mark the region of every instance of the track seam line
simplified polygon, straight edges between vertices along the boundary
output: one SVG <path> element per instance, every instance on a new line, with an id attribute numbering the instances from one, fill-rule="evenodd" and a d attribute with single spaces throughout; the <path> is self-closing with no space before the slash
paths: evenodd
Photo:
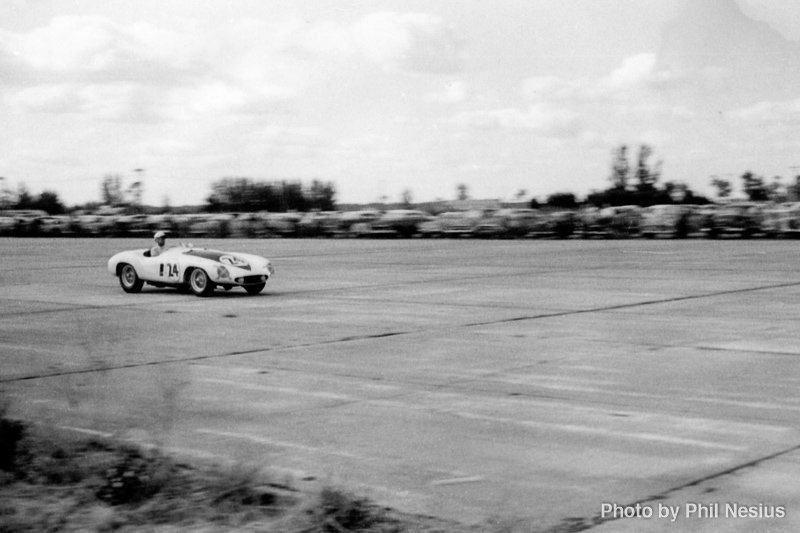
<path id="1" fill-rule="evenodd" d="M 766 462 L 800 450 L 800 444 L 785 449 L 729 468 L 688 482 L 668 489 L 658 494 L 646 497 L 635 501 L 625 505 L 622 507 L 634 506 L 667 499 L 671 495 L 684 489 L 697 486 L 705 482 L 727 476 L 748 468 L 754 467 Z M 587 519 L 563 530 L 563 525 L 552 528 L 548 531 L 557 532 L 574 533 L 582 531 L 587 531 L 605 523 L 623 519 L 620 517 L 613 517 L 605 518 L 599 513 Z M 574 519 L 568 519 L 571 523 Z M 591 521 L 587 524 L 585 520 Z"/>
<path id="2" fill-rule="evenodd" d="M 736 294 L 789 287 L 800 286 L 800 282 L 786 283 L 715 292 L 696 295 L 690 295 L 677 297 L 624 304 L 587 309 L 572 310 L 560 312 L 510 318 L 491 321 L 468 323 L 461 327 L 470 327 L 499 324 L 538 319 L 559 317 L 598 312 L 603 312 L 677 302 L 714 297 L 732 294 Z"/>
<path id="3" fill-rule="evenodd" d="M 356 286 L 301 290 L 283 293 L 279 292 L 270 292 L 266 296 L 277 297 L 301 297 L 323 293 L 334 293 L 344 291 L 377 289 L 413 285 L 421 285 L 445 282 L 462 282 L 485 278 L 481 276 L 464 276 L 452 278 L 422 280 L 409 283 L 398 282 L 394 283 L 358 285 Z M 46 302 L 9 297 L 0 297 L 0 301 L 22 301 L 42 304 L 72 306 L 74 307 L 63 309 L 46 309 L 34 311 L 17 312 L 12 314 L 0 315 L 0 320 L 12 317 L 65 312 L 77 310 L 118 309 L 127 309 L 136 310 L 146 304 L 150 304 L 153 302 L 127 302 L 116 305 L 101 305 Z M 497 278 L 510 278 L 530 275 L 530 272 L 516 272 L 495 276 Z M 575 271 L 569 270 L 544 270 L 535 274 L 544 275 L 559 273 L 569 273 Z M 592 267 L 577 270 L 580 272 L 591 270 L 601 270 L 606 267 Z M 363 301 L 376 301 L 376 299 L 367 298 Z M 158 304 L 168 305 L 168 302 L 158 302 Z M 241 298 L 247 298 L 243 294 Z"/>
<path id="4" fill-rule="evenodd" d="M 0 379 L 0 383 L 12 383 L 47 378 L 144 367 L 164 364 L 179 363 L 223 358 L 241 355 L 335 344 L 365 340 L 386 338 L 439 330 L 467 328 L 549 318 L 553 318 L 598 312 L 602 312 L 705 298 L 724 295 L 775 289 L 794 286 L 800 286 L 800 282 L 788 283 L 694 295 L 596 308 L 576 310 L 545 314 L 517 317 L 506 319 L 444 326 L 418 330 L 388 332 L 377 334 L 351 336 L 324 341 L 266 348 L 260 348 L 226 353 L 171 359 L 172 360 L 124 364 L 91 369 L 81 369 L 37 375 Z"/>

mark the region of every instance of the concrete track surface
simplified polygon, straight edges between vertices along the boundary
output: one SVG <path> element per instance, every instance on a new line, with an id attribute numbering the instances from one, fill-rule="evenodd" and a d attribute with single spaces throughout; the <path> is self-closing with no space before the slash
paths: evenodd
<path id="1" fill-rule="evenodd" d="M 323 483 L 347 488 L 397 509 L 473 523 L 520 520 L 534 530 L 800 532 L 800 245 L 790 241 L 695 241 L 251 240 L 203 241 L 195 244 L 271 257 L 278 272 L 258 297 L 236 290 L 202 298 L 147 286 L 141 294 L 124 294 L 104 265 L 113 252 L 150 245 L 136 240 L 1 240 L 0 307 L 1 389 L 16 416 L 91 433 L 111 434 L 201 457 L 221 457 L 270 468 L 297 483 Z M 678 515 L 659 518 L 668 508 Z"/>

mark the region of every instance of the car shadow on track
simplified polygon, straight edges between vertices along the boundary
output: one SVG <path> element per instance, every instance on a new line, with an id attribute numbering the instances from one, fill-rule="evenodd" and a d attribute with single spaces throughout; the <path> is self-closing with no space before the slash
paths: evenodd
<path id="1" fill-rule="evenodd" d="M 134 296 L 159 295 L 161 296 L 171 294 L 180 296 L 205 299 L 230 298 L 256 298 L 269 296 L 271 294 L 267 291 L 256 294 L 248 294 L 246 291 L 233 289 L 229 291 L 222 289 L 217 289 L 208 295 L 203 297 L 198 297 L 189 290 L 185 290 L 172 288 L 144 288 Z"/>

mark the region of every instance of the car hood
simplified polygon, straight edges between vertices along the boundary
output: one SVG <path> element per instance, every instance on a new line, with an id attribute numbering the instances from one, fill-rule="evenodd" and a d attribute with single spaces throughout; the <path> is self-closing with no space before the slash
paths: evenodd
<path id="1" fill-rule="evenodd" d="M 205 249 L 191 249 L 182 253 L 185 255 L 199 257 L 230 266 L 236 267 L 245 270 L 251 270 L 251 264 L 253 261 L 254 257 L 247 254 L 234 253 Z"/>

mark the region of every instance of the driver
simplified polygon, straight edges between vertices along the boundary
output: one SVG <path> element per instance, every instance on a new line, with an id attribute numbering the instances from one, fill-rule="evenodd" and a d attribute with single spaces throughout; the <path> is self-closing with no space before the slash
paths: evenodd
<path id="1" fill-rule="evenodd" d="M 156 242 L 156 246 L 152 247 L 150 251 L 150 256 L 155 257 L 159 255 L 166 249 L 165 244 L 166 239 L 167 235 L 164 231 L 157 231 L 154 236 L 154 241 Z"/>

